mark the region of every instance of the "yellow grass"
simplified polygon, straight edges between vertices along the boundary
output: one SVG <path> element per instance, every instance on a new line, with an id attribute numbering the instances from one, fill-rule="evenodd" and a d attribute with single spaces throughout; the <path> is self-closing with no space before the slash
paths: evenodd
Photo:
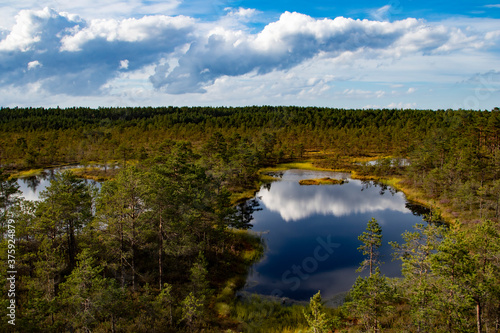
<path id="1" fill-rule="evenodd" d="M 324 178 L 308 179 L 300 180 L 299 183 L 301 185 L 333 185 L 337 184 L 342 185 L 345 181 L 342 179 L 337 179 L 326 177 Z"/>
<path id="2" fill-rule="evenodd" d="M 43 171 L 45 169 L 29 169 L 31 170 L 21 171 L 17 172 L 10 175 L 10 178 L 23 178 L 35 176 L 40 175 Z"/>

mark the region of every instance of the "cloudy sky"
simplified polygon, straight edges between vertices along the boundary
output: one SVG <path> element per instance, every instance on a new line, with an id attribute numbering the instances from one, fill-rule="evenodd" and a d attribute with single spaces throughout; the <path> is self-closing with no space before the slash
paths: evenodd
<path id="1" fill-rule="evenodd" d="M 350 108 L 438 108 L 490 109 L 500 106 L 500 0 L 471 0 L 449 1 L 411 0 L 367 1 L 310 0 L 306 1 L 232 0 L 99 0 L 0 0 L 0 106 L 61 106 L 108 106 L 211 105 L 215 106 L 272 105 L 320 106 Z"/>

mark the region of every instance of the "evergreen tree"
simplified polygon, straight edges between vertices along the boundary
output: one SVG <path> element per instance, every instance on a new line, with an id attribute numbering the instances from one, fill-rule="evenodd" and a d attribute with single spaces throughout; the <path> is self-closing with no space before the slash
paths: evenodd
<path id="1" fill-rule="evenodd" d="M 108 261 L 111 268 L 117 271 L 123 288 L 127 283 L 127 277 L 130 277 L 133 288 L 137 288 L 137 257 L 138 251 L 144 246 L 146 222 L 145 219 L 147 208 L 145 205 L 145 190 L 143 173 L 135 167 L 129 167 L 120 171 L 115 180 L 104 184 L 97 200 L 98 204 L 96 216 L 97 229 L 101 231 L 99 236 L 105 245 L 107 250 L 111 255 Z"/>
<path id="2" fill-rule="evenodd" d="M 78 256 L 78 264 L 66 280 L 60 287 L 59 303 L 65 307 L 60 310 L 66 315 L 66 329 L 70 331 L 76 330 L 80 330 L 84 332 L 90 332 L 101 323 L 108 320 L 111 320 L 113 327 L 116 316 L 120 309 L 120 302 L 122 299 L 122 292 L 118 286 L 112 281 L 102 277 L 102 267 L 95 264 L 95 260 L 88 249 L 84 249 Z"/>
<path id="3" fill-rule="evenodd" d="M 366 332 L 379 332 L 381 327 L 380 319 L 393 310 L 393 304 L 395 297 L 395 291 L 390 285 L 389 280 L 382 274 L 377 266 L 374 273 L 366 277 L 358 277 L 355 283 L 349 292 L 349 296 L 350 300 L 346 303 L 346 306 L 354 316 L 360 320 L 360 322 L 364 327 Z"/>
<path id="4" fill-rule="evenodd" d="M 401 285 L 403 293 L 410 305 L 410 312 L 416 332 L 427 332 L 434 327 L 437 314 L 435 307 L 435 300 L 437 291 L 435 277 L 431 269 L 431 257 L 436 251 L 443 236 L 444 231 L 443 228 L 430 224 L 426 226 L 422 224 L 418 224 L 414 226 L 415 232 L 406 231 L 403 235 L 405 243 L 401 245 L 395 242 L 390 243 L 395 251 L 394 258 L 402 261 L 402 271 L 404 278 Z"/>
<path id="5" fill-rule="evenodd" d="M 309 311 L 304 310 L 304 315 L 307 321 L 309 326 L 309 333 L 323 333 L 330 332 L 331 326 L 330 322 L 327 318 L 326 314 L 323 310 L 323 306 L 320 291 L 318 291 L 314 296 L 310 298 Z"/>
<path id="6" fill-rule="evenodd" d="M 67 259 L 68 268 L 71 269 L 75 266 L 76 260 L 76 255 L 78 251 L 77 236 L 92 219 L 92 209 L 93 189 L 82 180 L 77 178 L 71 171 L 66 171 L 56 175 L 54 180 L 50 184 L 40 195 L 41 202 L 38 207 L 37 212 L 39 219 L 37 227 L 39 237 L 44 238 L 49 237 L 52 243 L 52 248 L 62 246 Z"/>
<path id="7" fill-rule="evenodd" d="M 192 291 L 186 297 L 181 303 L 183 315 L 182 319 L 186 324 L 190 332 L 194 332 L 196 328 L 200 324 L 199 320 L 203 315 L 203 301 L 196 297 Z"/>
<path id="8" fill-rule="evenodd" d="M 360 265 L 358 271 L 361 271 L 366 268 L 369 268 L 369 274 L 372 275 L 374 271 L 380 264 L 380 254 L 378 249 L 381 245 L 382 235 L 382 230 L 380 226 L 375 218 L 371 218 L 367 225 L 366 231 L 361 234 L 358 238 L 363 244 L 357 248 L 367 257 Z"/>
<path id="9" fill-rule="evenodd" d="M 161 291 L 156 297 L 154 301 L 154 306 L 161 326 L 173 327 L 174 324 L 173 309 L 176 300 L 172 294 L 172 285 L 165 283 L 162 287 Z M 162 325 L 166 318 L 167 323 Z"/>
<path id="10" fill-rule="evenodd" d="M 20 194 L 19 187 L 15 179 L 9 179 L 9 174 L 4 171 L 4 169 L 0 168 L 0 229 L 1 239 L 4 239 L 7 228 L 7 223 L 10 216 L 9 212 L 9 208 L 18 200 L 18 195 Z"/>

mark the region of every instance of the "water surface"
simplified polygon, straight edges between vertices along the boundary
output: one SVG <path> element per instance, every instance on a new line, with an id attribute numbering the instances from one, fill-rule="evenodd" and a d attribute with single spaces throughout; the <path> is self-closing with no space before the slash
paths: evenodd
<path id="1" fill-rule="evenodd" d="M 28 200 L 39 200 L 40 193 L 44 190 L 49 186 L 51 181 L 55 179 L 56 174 L 63 172 L 65 170 L 73 168 L 82 168 L 84 167 L 79 165 L 77 166 L 70 166 L 57 168 L 47 169 L 43 170 L 40 174 L 32 176 L 19 178 L 17 179 L 17 183 L 21 192 L 20 196 L 21 196 Z M 88 183 L 93 184 L 100 187 L 101 183 L 95 181 L 90 179 L 81 179 Z"/>
<path id="2" fill-rule="evenodd" d="M 372 217 L 376 218 L 382 228 L 383 236 L 380 252 L 385 263 L 381 266 L 382 273 L 390 277 L 400 276 L 401 265 L 391 258 L 392 249 L 388 243 L 390 241 L 402 242 L 401 234 L 407 230 L 411 230 L 414 224 L 422 222 L 422 218 L 416 208 L 423 209 L 409 203 L 403 194 L 375 183 L 349 179 L 347 184 L 339 185 L 302 186 L 297 182 L 302 179 L 329 177 L 336 178 L 347 178 L 349 174 L 296 170 L 287 170 L 279 181 L 263 186 L 255 196 L 262 209 L 253 213 L 253 231 L 262 232 L 267 248 L 264 258 L 252 268 L 244 291 L 261 294 L 287 297 L 298 300 L 307 300 L 320 289 L 325 299 L 350 289 L 359 274 L 355 271 L 363 260 L 363 256 L 357 249 L 361 244 L 357 237 L 366 229 L 367 223 Z"/>

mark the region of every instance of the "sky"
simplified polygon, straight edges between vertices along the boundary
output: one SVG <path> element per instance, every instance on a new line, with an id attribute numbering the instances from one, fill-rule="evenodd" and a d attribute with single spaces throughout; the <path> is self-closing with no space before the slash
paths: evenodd
<path id="1" fill-rule="evenodd" d="M 489 110 L 500 106 L 500 0 L 433 0 L 346 1 L 246 0 L 99 0 L 0 0 L 0 107 L 25 107 L 194 106 L 296 105 L 340 108 L 459 109 Z"/>

